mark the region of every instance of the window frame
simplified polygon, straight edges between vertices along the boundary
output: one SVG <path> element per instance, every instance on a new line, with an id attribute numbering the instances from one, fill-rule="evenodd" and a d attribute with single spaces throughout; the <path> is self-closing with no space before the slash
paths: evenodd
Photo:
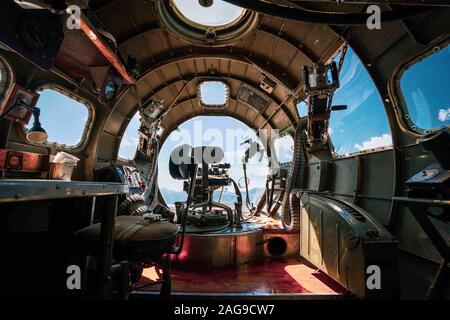
<path id="1" fill-rule="evenodd" d="M 13 88 L 13 86 L 15 83 L 15 74 L 11 66 L 6 58 L 2 55 L 0 55 L 0 62 L 4 67 L 6 69 L 7 75 L 7 87 L 4 96 L 0 96 L 0 110 L 3 110 L 3 108 L 9 99 L 10 96 Z"/>
<path id="2" fill-rule="evenodd" d="M 398 119 L 403 127 L 410 132 L 416 135 L 424 135 L 438 130 L 444 126 L 450 127 L 450 125 L 444 125 L 440 127 L 429 129 L 420 128 L 419 126 L 412 121 L 406 100 L 401 87 L 401 80 L 405 72 L 415 65 L 425 60 L 434 54 L 450 46 L 450 36 L 443 39 L 441 38 L 431 44 L 417 54 L 403 62 L 393 77 L 394 84 L 390 86 L 394 89 L 393 99 L 398 107 Z"/>
<path id="3" fill-rule="evenodd" d="M 79 151 L 83 149 L 86 145 L 92 129 L 95 117 L 95 110 L 93 106 L 90 102 L 76 94 L 73 93 L 61 86 L 53 83 L 47 83 L 34 88 L 34 92 L 40 92 L 46 90 L 52 90 L 61 94 L 84 105 L 88 111 L 88 115 L 84 129 L 80 140 L 78 144 L 74 145 L 68 145 L 60 143 L 56 141 L 51 141 L 47 140 L 43 142 L 34 142 L 28 141 L 28 143 L 36 146 L 50 148 L 55 148 L 60 150 L 73 151 Z M 27 134 L 26 125 L 22 125 L 22 129 L 25 135 Z M 44 130 L 45 128 L 45 124 L 43 124 Z"/>
<path id="4" fill-rule="evenodd" d="M 225 108 L 229 105 L 230 99 L 230 87 L 227 82 L 221 79 L 215 78 L 204 78 L 198 83 L 197 90 L 197 97 L 199 104 L 201 108 L 210 109 L 221 109 Z M 204 83 L 208 83 L 209 82 L 218 82 L 224 85 L 225 88 L 226 100 L 224 104 L 205 104 L 202 99 L 202 90 L 201 88 Z"/>
<path id="5" fill-rule="evenodd" d="M 237 19 L 226 25 L 215 27 L 210 27 L 196 23 L 185 17 L 176 7 L 171 0 L 156 1 L 155 8 L 157 14 L 164 26 L 176 34 L 189 42 L 193 42 L 197 45 L 208 47 L 212 44 L 221 46 L 236 42 L 252 32 L 258 25 L 260 14 L 250 10 L 244 10 L 242 15 Z M 216 35 L 212 38 L 206 35 Z"/>

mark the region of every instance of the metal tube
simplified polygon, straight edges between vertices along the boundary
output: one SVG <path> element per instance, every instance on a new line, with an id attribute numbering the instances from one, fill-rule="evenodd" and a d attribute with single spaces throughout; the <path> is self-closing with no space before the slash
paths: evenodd
<path id="1" fill-rule="evenodd" d="M 101 216 L 100 239 L 100 251 L 98 259 L 98 266 L 97 266 L 99 286 L 99 292 L 101 300 L 110 299 L 111 289 L 111 271 L 113 251 L 114 234 L 116 213 L 117 212 L 118 196 L 108 196 L 104 198 L 105 206 Z"/>
<path id="2" fill-rule="evenodd" d="M 91 41 L 97 48 L 100 52 L 111 64 L 116 70 L 123 78 L 128 84 L 134 84 L 135 80 L 129 74 L 122 62 L 117 55 L 101 38 L 100 36 L 88 19 L 82 12 L 79 21 L 80 28 Z"/>

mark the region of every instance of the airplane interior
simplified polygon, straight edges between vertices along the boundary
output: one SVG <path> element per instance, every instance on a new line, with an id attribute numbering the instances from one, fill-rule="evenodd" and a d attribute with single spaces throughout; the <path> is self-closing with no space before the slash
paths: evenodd
<path id="1" fill-rule="evenodd" d="M 0 284 L 8 299 L 121 300 L 193 299 L 274 300 L 448 300 L 450 294 L 450 2 L 445 0 L 29 0 L 0 1 Z M 239 137 L 232 147 L 212 141 L 206 132 L 236 131 L 242 127 L 251 131 L 251 135 Z M 207 137 L 199 143 L 186 139 L 198 133 Z M 202 120 L 203 130 L 193 130 L 197 119 Z"/>

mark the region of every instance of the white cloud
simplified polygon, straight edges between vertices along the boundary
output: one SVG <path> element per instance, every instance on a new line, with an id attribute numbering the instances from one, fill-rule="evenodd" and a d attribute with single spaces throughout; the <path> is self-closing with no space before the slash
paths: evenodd
<path id="1" fill-rule="evenodd" d="M 355 148 L 359 151 L 377 148 L 380 147 L 392 145 L 392 138 L 390 134 L 384 134 L 381 136 L 375 136 L 370 138 L 369 140 L 362 142 L 362 144 L 355 144 L 354 147 Z"/>
<path id="2" fill-rule="evenodd" d="M 440 109 L 438 115 L 438 120 L 442 122 L 449 121 L 450 119 L 450 108 L 446 109 Z"/>
<path id="3" fill-rule="evenodd" d="M 126 134 L 125 134 L 122 139 L 121 144 L 121 148 L 136 147 L 137 147 L 138 141 L 138 137 L 136 136 L 129 136 Z"/>

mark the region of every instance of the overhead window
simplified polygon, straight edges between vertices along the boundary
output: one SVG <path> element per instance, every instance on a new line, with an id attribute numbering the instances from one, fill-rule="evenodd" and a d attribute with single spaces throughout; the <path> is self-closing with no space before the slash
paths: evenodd
<path id="1" fill-rule="evenodd" d="M 224 107 L 227 105 L 229 97 L 229 91 L 228 86 L 224 83 L 220 81 L 205 81 L 200 84 L 199 89 L 199 97 L 201 104 L 205 107 Z"/>
<path id="2" fill-rule="evenodd" d="M 138 144 L 139 140 L 139 133 L 138 133 L 140 126 L 140 117 L 139 112 L 131 119 L 123 135 L 120 146 L 119 151 L 119 158 L 126 160 L 130 160 L 134 159 Z"/>
<path id="3" fill-rule="evenodd" d="M 354 52 L 349 47 L 340 75 L 340 88 L 335 91 L 333 102 L 334 105 L 347 105 L 347 110 L 339 111 L 333 111 L 330 119 L 329 134 L 337 155 L 347 155 L 356 152 L 375 149 L 392 145 L 392 139 L 389 124 L 383 103 L 374 83 L 364 66 Z M 338 56 L 336 60 L 338 61 L 340 57 Z"/>
<path id="4" fill-rule="evenodd" d="M 223 46 L 234 43 L 248 35 L 256 28 L 259 22 L 259 13 L 244 9 L 221 0 L 165 0 L 157 1 L 153 0 L 157 14 L 166 28 L 177 35 L 194 44 L 208 47 L 212 45 Z"/>
<path id="5" fill-rule="evenodd" d="M 44 144 L 50 144 L 61 145 L 68 148 L 74 148 L 80 145 L 85 137 L 88 130 L 89 122 L 91 118 L 91 109 L 84 102 L 58 89 L 52 87 L 43 89 L 39 92 L 40 97 L 36 106 L 41 110 L 40 117 L 40 121 L 43 127 L 46 131 L 48 135 L 48 141 Z M 26 129 L 32 125 L 33 118 L 31 118 Z"/>
<path id="6" fill-rule="evenodd" d="M 407 109 L 406 118 L 413 130 L 428 130 L 450 125 L 450 72 L 450 48 L 448 46 L 440 50 L 439 46 L 434 49 L 435 53 L 425 58 L 419 58 L 418 62 L 411 66 L 404 72 L 400 82 L 401 90 L 405 100 Z"/>
<path id="7" fill-rule="evenodd" d="M 198 24 L 211 27 L 215 27 L 224 26 L 234 22 L 241 17 L 245 10 L 241 8 L 220 0 L 213 0 L 215 1 L 207 0 L 202 1 L 192 0 L 172 0 L 172 3 L 179 13 L 186 18 L 195 23 Z M 203 5 L 200 4 L 201 1 Z"/>

